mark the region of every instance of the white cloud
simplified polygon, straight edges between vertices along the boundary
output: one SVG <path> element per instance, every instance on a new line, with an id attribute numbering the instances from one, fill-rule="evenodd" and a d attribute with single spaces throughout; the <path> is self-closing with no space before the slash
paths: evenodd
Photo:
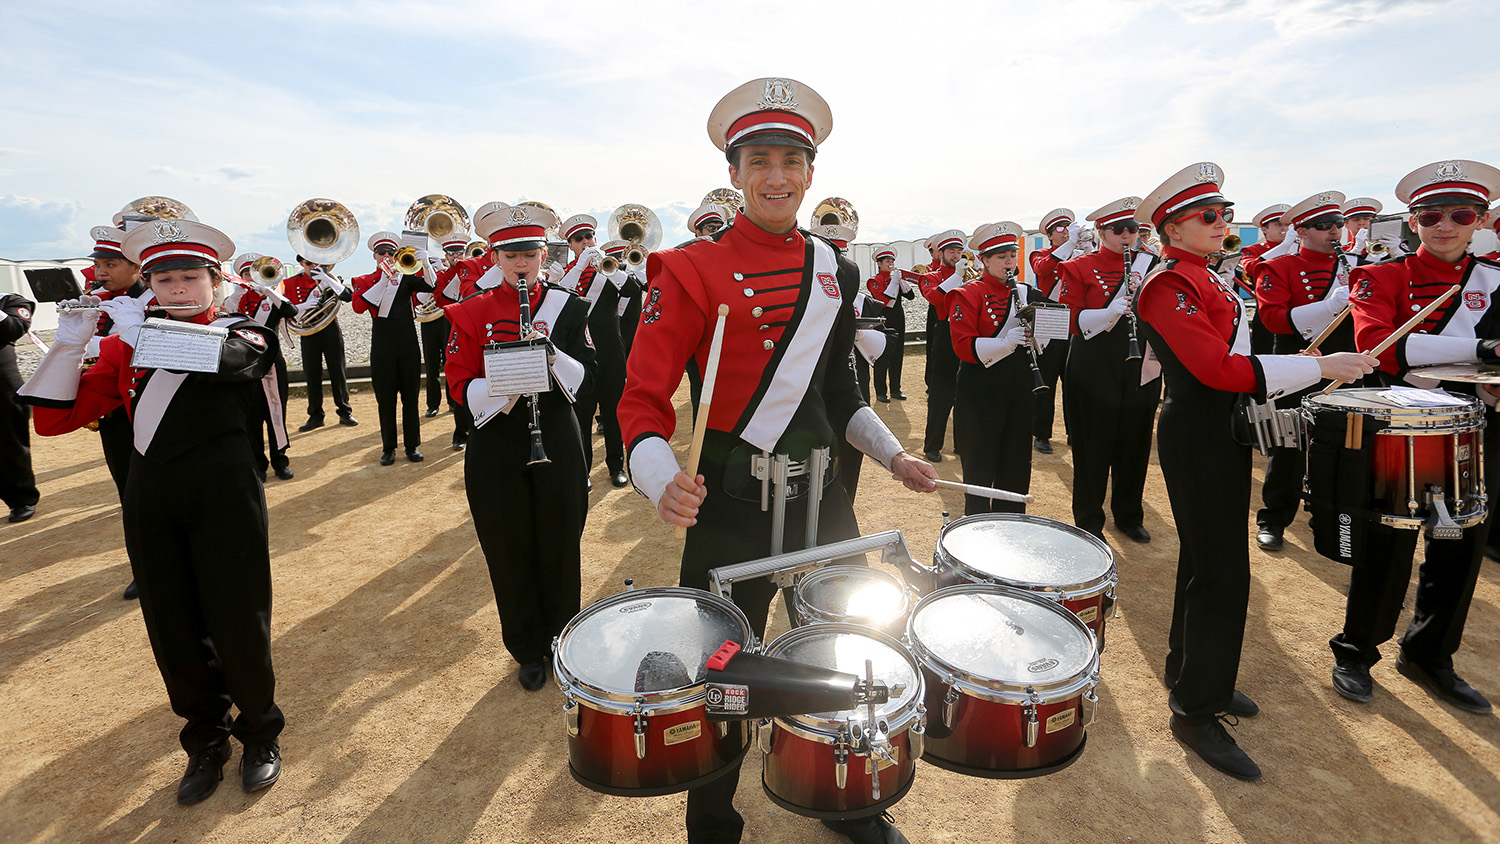
<path id="1" fill-rule="evenodd" d="M 92 249 L 92 242 L 80 253 L 76 223 L 81 209 L 80 203 L 67 200 L 48 200 L 12 195 L 0 195 L 0 256 L 14 259 L 43 258 L 62 258 L 85 254 Z"/>

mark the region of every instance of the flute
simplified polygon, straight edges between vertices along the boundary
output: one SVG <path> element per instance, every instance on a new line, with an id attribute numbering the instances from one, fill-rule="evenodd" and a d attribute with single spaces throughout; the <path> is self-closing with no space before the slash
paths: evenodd
<path id="1" fill-rule="evenodd" d="M 100 305 L 87 305 L 68 303 L 60 303 L 55 306 L 57 313 L 67 313 L 104 310 Z M 198 309 L 203 307 L 195 304 L 171 305 L 163 305 L 154 303 L 147 306 L 147 310 L 177 310 Z"/>

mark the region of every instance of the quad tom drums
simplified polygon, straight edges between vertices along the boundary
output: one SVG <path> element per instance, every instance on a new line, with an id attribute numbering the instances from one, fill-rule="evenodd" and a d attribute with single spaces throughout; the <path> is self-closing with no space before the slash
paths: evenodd
<path id="1" fill-rule="evenodd" d="M 753 652 L 756 643 L 747 618 L 731 601 L 694 588 L 663 587 L 628 591 L 596 601 L 572 620 L 554 643 L 555 674 L 563 691 L 571 773 L 581 785 L 602 793 L 625 796 L 644 796 L 674 793 L 703 785 L 728 772 L 748 748 L 748 722 L 709 723 L 705 715 L 706 660 L 727 640 Z"/>
<path id="2" fill-rule="evenodd" d="M 961 774 L 997 778 L 1016 778 L 1049 774 L 1071 765 L 1085 750 L 1086 728 L 1093 720 L 1098 702 L 1093 690 L 1099 681 L 1099 660 L 1092 631 L 1074 614 L 1036 592 L 986 584 L 964 584 L 941 589 L 924 597 L 913 610 L 908 627 L 908 645 L 924 676 L 927 717 L 924 760 Z"/>
<path id="3" fill-rule="evenodd" d="M 944 526 L 934 553 L 934 580 L 936 588 L 965 583 L 989 583 L 1029 591 L 1047 599 L 1058 601 L 1088 626 L 1103 648 L 1106 610 L 1113 605 L 1118 575 L 1112 551 L 1107 544 L 1082 529 L 1050 519 L 1024 514 L 989 513 L 965 516 Z"/>
<path id="4" fill-rule="evenodd" d="M 840 622 L 797 627 L 767 645 L 765 655 L 865 677 L 867 660 L 875 678 L 891 687 L 891 698 L 886 703 L 842 711 L 777 717 L 759 722 L 759 742 L 764 759 L 763 786 L 773 802 L 794 813 L 824 819 L 850 819 L 879 813 L 903 798 L 915 777 L 915 759 L 923 754 L 924 694 L 922 675 L 917 663 L 898 640 L 867 627 Z"/>
<path id="5" fill-rule="evenodd" d="M 912 594 L 899 578 L 878 569 L 862 565 L 829 565 L 808 573 L 797 582 L 792 601 L 793 619 L 797 624 L 844 623 L 864 625 L 898 637 L 904 633 L 907 617 L 914 602 Z"/>

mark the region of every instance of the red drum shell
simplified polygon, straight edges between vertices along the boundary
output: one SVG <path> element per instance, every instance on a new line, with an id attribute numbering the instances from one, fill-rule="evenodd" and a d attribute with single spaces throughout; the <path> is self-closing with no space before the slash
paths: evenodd
<path id="1" fill-rule="evenodd" d="M 957 701 L 953 727 L 945 727 L 942 717 L 947 686 L 928 669 L 924 669 L 927 685 L 926 704 L 929 714 L 924 760 L 958 772 L 993 777 L 1023 777 L 1053 772 L 1075 760 L 1082 750 L 1086 736 L 1081 692 L 1065 700 L 1037 706 L 1038 734 L 1036 745 L 1028 748 L 1025 743 L 1026 721 L 1025 707 L 1016 703 L 985 700 L 962 693 Z M 1071 720 L 1070 724 L 1052 733 L 1046 732 L 1047 724 Z"/>
<path id="2" fill-rule="evenodd" d="M 763 786 L 774 801 L 789 811 L 806 816 L 830 819 L 846 819 L 870 816 L 884 811 L 904 797 L 915 778 L 915 761 L 912 757 L 909 731 L 904 729 L 889 738 L 899 760 L 898 764 L 883 769 L 879 775 L 881 798 L 873 798 L 870 776 L 865 771 L 866 757 L 850 754 L 845 789 L 837 788 L 836 765 L 833 747 L 796 734 L 774 720 L 770 725 L 759 728 L 771 730 L 771 750 L 764 758 Z"/>
<path id="3" fill-rule="evenodd" d="M 721 739 L 716 725 L 707 721 L 702 703 L 685 710 L 664 715 L 648 714 L 646 759 L 637 758 L 634 731 L 635 716 L 602 712 L 583 702 L 579 707 L 579 736 L 569 736 L 570 766 L 575 777 L 592 790 L 623 796 L 647 796 L 675 793 L 713 781 L 739 760 L 748 748 L 748 722 L 725 722 L 729 734 Z M 697 733 L 696 737 L 666 745 L 667 735 L 677 727 L 677 735 Z M 682 726 L 698 722 L 696 728 Z"/>

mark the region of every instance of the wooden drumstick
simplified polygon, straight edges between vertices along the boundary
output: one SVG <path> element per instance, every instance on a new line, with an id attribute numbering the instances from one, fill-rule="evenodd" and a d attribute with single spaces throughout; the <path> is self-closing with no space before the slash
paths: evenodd
<path id="1" fill-rule="evenodd" d="M 717 320 L 704 373 L 703 385 L 701 391 L 697 417 L 691 442 L 686 473 L 691 478 L 696 480 L 720 359 L 726 320 L 729 309 L 728 304 L 721 304 L 718 309 Z M 678 524 L 675 530 L 675 536 L 680 539 L 685 538 L 687 527 Z"/>
<path id="2" fill-rule="evenodd" d="M 1417 313 L 1373 349 L 1365 354 L 1377 357 L 1388 349 L 1393 344 L 1413 330 L 1434 311 L 1462 288 L 1463 284 L 1459 282 L 1440 295 L 1432 302 Z M 1350 382 L 1336 379 L 1320 392 L 1326 396 L 1340 386 Z"/>
<path id="3" fill-rule="evenodd" d="M 1030 504 L 1034 502 L 1034 497 L 1031 495 L 1002 490 L 994 488 L 968 484 L 940 479 L 935 479 L 934 483 L 939 486 L 961 490 L 965 493 L 994 500 Z"/>

